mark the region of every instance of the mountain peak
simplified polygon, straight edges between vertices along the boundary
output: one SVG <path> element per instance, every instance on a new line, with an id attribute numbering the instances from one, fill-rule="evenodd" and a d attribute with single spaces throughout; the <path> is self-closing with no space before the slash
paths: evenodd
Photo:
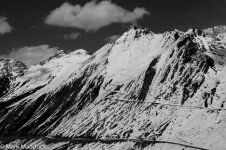
<path id="1" fill-rule="evenodd" d="M 64 55 L 65 53 L 66 52 L 62 49 L 58 50 L 55 54 L 56 55 Z"/>
<path id="2" fill-rule="evenodd" d="M 185 33 L 185 34 L 190 35 L 198 36 L 197 35 L 201 36 L 203 33 L 201 30 L 195 28 L 192 28 L 188 29 Z"/>
<path id="3" fill-rule="evenodd" d="M 77 50 L 76 50 L 70 53 L 70 54 L 79 55 L 85 55 L 83 56 L 87 55 L 90 55 L 89 52 L 83 49 L 79 49 Z"/>
<path id="4" fill-rule="evenodd" d="M 120 37 L 115 41 L 118 42 L 125 42 L 127 40 L 133 40 L 138 38 L 142 36 L 144 36 L 149 34 L 154 35 L 154 33 L 147 28 L 146 28 L 139 26 L 131 26 L 129 30 L 126 32 Z"/>
<path id="5" fill-rule="evenodd" d="M 48 62 L 53 59 L 55 59 L 63 56 L 66 55 L 65 51 L 61 49 L 62 50 L 58 50 L 55 54 L 51 56 L 47 59 L 43 61 L 40 63 L 38 64 L 42 65 L 46 64 Z"/>

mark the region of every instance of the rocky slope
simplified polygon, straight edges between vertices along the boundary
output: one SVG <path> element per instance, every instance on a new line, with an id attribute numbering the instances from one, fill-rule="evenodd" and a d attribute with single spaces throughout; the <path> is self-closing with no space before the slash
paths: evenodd
<path id="1" fill-rule="evenodd" d="M 23 75 L 24 73 L 27 69 L 28 68 L 23 62 L 17 61 L 13 59 L 7 58 L 5 58 L 0 60 L 0 97 L 1 97 L 6 93 L 7 93 L 10 88 L 12 89 L 14 87 L 10 87 L 10 83 L 16 78 Z"/>
<path id="2" fill-rule="evenodd" d="M 226 40 L 224 31 L 214 34 L 196 29 L 189 29 L 186 33 L 176 30 L 158 34 L 153 33 L 147 29 L 137 28 L 131 28 L 128 32 L 124 33 L 118 40 L 105 46 L 92 55 L 88 55 L 83 49 L 67 54 L 62 53 L 28 69 L 25 74 L 16 78 L 13 82 L 14 88 L 0 99 L 0 136 L 7 140 L 2 140 L 2 143 L 39 145 L 49 149 L 132 149 L 151 149 L 155 150 L 178 149 L 197 149 L 201 148 L 210 149 L 226 149 L 225 141 L 226 133 L 225 119 L 226 81 L 225 75 L 226 71 Z M 142 139 L 151 141 L 138 141 Z"/>

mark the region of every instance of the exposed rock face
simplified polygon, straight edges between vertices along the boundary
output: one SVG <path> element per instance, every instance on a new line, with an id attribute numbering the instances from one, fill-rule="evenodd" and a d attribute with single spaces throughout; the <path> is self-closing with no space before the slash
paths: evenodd
<path id="1" fill-rule="evenodd" d="M 27 68 L 27 67 L 23 62 L 17 61 L 9 58 L 5 58 L 0 60 L 0 97 L 1 97 L 6 93 L 7 93 L 10 88 L 10 85 L 11 81 L 18 77 L 23 75 Z"/>
<path id="2" fill-rule="evenodd" d="M 188 144 L 209 149 L 225 149 L 225 112 L 226 88 L 225 68 L 226 58 L 226 44 L 224 35 L 210 35 L 205 32 L 195 29 L 190 29 L 186 32 L 172 31 L 161 34 L 156 34 L 146 29 L 132 28 L 113 43 L 106 45 L 91 56 L 82 49 L 68 54 L 61 54 L 49 59 L 42 64 L 30 67 L 23 76 L 17 77 L 12 84 L 16 85 L 10 93 L 6 93 L 4 97 L 0 99 L 0 136 L 7 137 L 17 135 L 17 143 L 24 141 L 18 137 L 26 137 L 37 136 L 29 142 L 47 146 L 51 149 L 57 148 L 82 149 L 128 149 L 132 148 L 157 149 L 185 149 L 182 145 L 156 143 L 143 144 L 133 141 L 97 142 L 71 142 L 75 138 L 108 139 L 135 139 L 158 140 Z M 46 137 L 58 138 L 58 142 L 47 142 Z"/>

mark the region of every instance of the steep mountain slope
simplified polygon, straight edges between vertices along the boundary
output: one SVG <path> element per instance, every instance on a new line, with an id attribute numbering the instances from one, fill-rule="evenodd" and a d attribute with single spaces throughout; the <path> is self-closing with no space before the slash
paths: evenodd
<path id="1" fill-rule="evenodd" d="M 1 137 L 17 136 L 18 138 L 7 142 L 37 144 L 46 146 L 50 149 L 60 148 L 79 149 L 126 149 L 143 147 L 145 149 L 183 149 L 187 146 L 172 144 L 166 144 L 153 142 L 144 144 L 134 141 L 95 141 L 87 142 L 87 138 L 92 139 L 139 139 L 174 142 L 210 149 L 225 149 L 225 108 L 224 104 L 226 99 L 225 87 L 226 88 L 225 78 L 226 48 L 225 35 L 221 33 L 216 35 L 195 29 L 189 29 L 186 33 L 177 30 L 159 34 L 155 34 L 147 29 L 137 28 L 132 28 L 113 43 L 106 45 L 90 57 L 83 49 L 67 54 L 60 54 L 38 65 L 30 67 L 25 74 L 14 81 L 15 88 L 0 99 L 0 133 Z M 22 137 L 35 137 L 32 139 L 22 139 Z M 77 138 L 77 142 L 72 141 Z"/>

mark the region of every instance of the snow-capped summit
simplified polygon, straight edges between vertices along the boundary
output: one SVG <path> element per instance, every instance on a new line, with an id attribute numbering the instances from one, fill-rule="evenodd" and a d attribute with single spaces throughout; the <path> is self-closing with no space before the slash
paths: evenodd
<path id="1" fill-rule="evenodd" d="M 126 32 L 118 39 L 115 41 L 118 42 L 128 40 L 133 40 L 140 37 L 140 36 L 150 34 L 154 34 L 153 32 L 146 28 L 145 28 L 138 26 L 131 26 L 129 30 L 129 31 Z"/>
<path id="2" fill-rule="evenodd" d="M 70 53 L 70 54 L 77 55 L 85 55 L 83 56 L 87 55 L 90 55 L 88 51 L 87 53 L 87 51 L 83 49 L 78 49 L 80 50 L 76 50 Z"/>
<path id="3" fill-rule="evenodd" d="M 0 136 L 36 136 L 26 141 L 20 138 L 16 139 L 16 143 L 42 144 L 50 149 L 63 148 L 84 149 L 121 149 L 141 148 L 145 150 L 157 150 L 176 149 L 181 150 L 185 148 L 190 149 L 197 147 L 205 149 L 225 149 L 225 125 L 226 73 L 226 41 L 218 35 L 209 35 L 198 29 L 190 29 L 185 32 L 175 30 L 157 34 L 139 27 L 133 27 L 114 42 L 104 46 L 92 55 L 88 55 L 85 50 L 79 50 L 69 53 L 60 53 L 57 57 L 53 57 L 44 63 L 29 67 L 23 76 L 18 77 L 12 83 L 13 87 L 0 100 Z M 140 139 L 153 141 L 144 144 Z M 133 139 L 129 143 L 124 139 Z M 163 144 L 161 141 L 169 141 Z"/>
<path id="4" fill-rule="evenodd" d="M 65 58 L 72 57 L 70 58 L 74 57 L 78 59 L 77 57 L 86 57 L 90 54 L 85 50 L 83 49 L 80 49 L 67 53 L 63 50 L 60 50 L 57 52 L 52 56 L 40 63 L 40 65 L 43 65 L 52 60 L 55 59 L 61 58 L 61 57 Z M 68 55 L 65 57 L 63 56 Z"/>
<path id="5" fill-rule="evenodd" d="M 41 62 L 40 65 L 43 65 L 50 61 L 50 60 L 55 59 L 56 59 L 65 55 L 66 53 L 65 54 L 64 50 L 59 50 L 52 56 L 51 56 L 47 59 Z"/>

